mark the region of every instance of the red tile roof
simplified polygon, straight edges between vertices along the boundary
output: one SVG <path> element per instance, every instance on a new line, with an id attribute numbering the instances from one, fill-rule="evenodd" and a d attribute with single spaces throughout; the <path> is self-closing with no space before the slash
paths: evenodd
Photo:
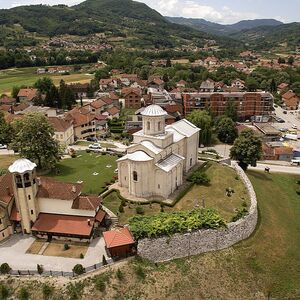
<path id="1" fill-rule="evenodd" d="M 86 124 L 87 124 L 93 120 L 94 120 L 95 116 L 95 114 L 91 113 L 87 110 L 84 108 L 74 108 L 66 114 L 66 120 L 72 120 L 75 127 L 76 126 L 80 126 Z"/>
<path id="2" fill-rule="evenodd" d="M 55 117 L 48 117 L 49 124 L 50 123 L 53 127 L 55 132 L 64 132 L 70 128 L 72 126 L 71 121 L 66 120 L 61 118 Z"/>
<path id="3" fill-rule="evenodd" d="M 107 112 L 111 115 L 113 116 L 119 113 L 120 112 L 118 108 L 114 106 L 114 107 L 107 109 Z"/>
<path id="4" fill-rule="evenodd" d="M 102 201 L 102 199 L 95 195 L 89 195 L 87 196 L 80 196 L 74 200 L 72 205 L 72 209 L 89 210 L 96 210 L 100 205 Z"/>
<path id="5" fill-rule="evenodd" d="M 29 88 L 25 89 L 20 89 L 20 90 L 17 96 L 20 97 L 25 97 L 30 101 L 37 96 L 37 89 L 32 88 Z"/>
<path id="6" fill-rule="evenodd" d="M 21 221 L 21 217 L 19 212 L 16 207 L 16 204 L 14 204 L 12 208 L 11 214 L 10 216 L 10 220 L 13 221 Z"/>
<path id="7" fill-rule="evenodd" d="M 109 231 L 103 232 L 103 235 L 106 246 L 108 249 L 111 248 L 134 244 L 135 242 L 131 233 L 127 227 L 123 228 L 122 228 Z"/>
<path id="8" fill-rule="evenodd" d="M 89 104 L 87 106 L 89 105 L 94 108 L 97 109 L 98 109 L 106 105 L 106 104 L 102 99 L 98 99 Z"/>
<path id="9" fill-rule="evenodd" d="M 101 209 L 100 208 L 95 217 L 95 220 L 101 223 L 105 217 L 106 216 L 106 212 Z"/>
<path id="10" fill-rule="evenodd" d="M 81 236 L 88 237 L 91 235 L 94 223 L 94 218 L 77 216 L 62 215 L 52 214 L 40 213 L 37 219 L 32 228 L 32 231 L 42 232 L 56 234 L 65 234 L 77 236 Z M 88 220 L 90 220 L 90 225 L 88 224 Z"/>
<path id="11" fill-rule="evenodd" d="M 48 177 L 41 177 L 37 179 L 39 180 L 38 191 L 37 196 L 43 198 L 57 199 L 64 200 L 74 200 L 80 195 L 82 187 L 82 184 L 74 183 L 72 183 L 60 182 Z"/>
<path id="12" fill-rule="evenodd" d="M 8 173 L 6 173 L 6 174 L 0 177 L 0 201 L 1 201 L 7 204 L 13 199 L 13 189 L 12 182 L 13 178 L 12 174 Z"/>

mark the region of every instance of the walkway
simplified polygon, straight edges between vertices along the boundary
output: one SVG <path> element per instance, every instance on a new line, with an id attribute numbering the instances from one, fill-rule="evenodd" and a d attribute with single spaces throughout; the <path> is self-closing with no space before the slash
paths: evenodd
<path id="1" fill-rule="evenodd" d="M 275 165 L 266 163 L 259 163 L 258 162 L 257 167 L 253 167 L 249 166 L 249 170 L 255 170 L 264 171 L 266 167 L 268 167 L 270 168 L 270 172 L 281 173 L 297 174 L 300 175 L 300 167 L 286 166 Z"/>
<path id="2" fill-rule="evenodd" d="M 61 257 L 47 256 L 30 254 L 26 254 L 27 250 L 34 241 L 34 237 L 20 234 L 11 236 L 11 238 L 0 244 L 0 264 L 7 262 L 13 270 L 37 270 L 37 264 L 42 264 L 45 271 L 58 271 L 71 272 L 75 264 L 81 264 L 86 268 L 102 261 L 103 254 L 107 259 L 107 255 L 105 249 L 105 244 L 103 238 L 98 238 L 93 240 L 90 245 L 84 259 L 63 258 Z"/>

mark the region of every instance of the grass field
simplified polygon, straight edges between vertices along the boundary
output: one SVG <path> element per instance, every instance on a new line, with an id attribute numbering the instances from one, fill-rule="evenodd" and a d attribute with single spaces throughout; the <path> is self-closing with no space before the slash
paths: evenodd
<path id="1" fill-rule="evenodd" d="M 241 207 L 244 200 L 249 206 L 250 200 L 245 187 L 241 180 L 236 179 L 236 172 L 228 167 L 226 167 L 216 163 L 208 163 L 206 172 L 211 180 L 210 186 L 202 186 L 196 185 L 173 207 L 164 206 L 164 212 L 190 210 L 196 207 L 202 206 L 204 200 L 205 207 L 216 209 L 226 221 L 231 221 L 231 218 L 236 214 L 234 210 Z M 121 202 L 116 191 L 104 198 L 104 205 L 116 214 L 118 213 Z M 124 213 L 119 213 L 120 223 L 123 224 L 127 224 L 130 217 L 136 215 L 136 207 L 139 205 L 134 203 L 124 206 Z M 159 213 L 161 209 L 159 204 L 144 205 L 142 207 L 145 215 L 153 215 Z M 231 197 L 225 196 L 225 190 L 229 187 L 233 188 L 235 192 Z"/>
<path id="2" fill-rule="evenodd" d="M 0 71 L 0 95 L 4 93 L 9 94 L 14 86 L 32 86 L 39 78 L 46 77 L 50 77 L 53 81 L 57 86 L 62 78 L 66 83 L 72 83 L 79 82 L 83 83 L 88 82 L 93 79 L 93 75 L 87 74 L 82 74 L 78 73 L 67 75 L 42 74 L 40 75 L 36 74 L 37 68 L 22 68 L 18 69 L 12 69 L 4 70 Z"/>
<path id="3" fill-rule="evenodd" d="M 59 170 L 59 174 L 53 171 L 52 173 L 48 175 L 54 177 L 55 179 L 67 182 L 74 182 L 83 181 L 83 192 L 88 193 L 98 194 L 103 191 L 103 186 L 105 186 L 105 182 L 109 182 L 117 174 L 113 173 L 117 166 L 116 164 L 117 156 L 96 154 L 92 153 L 87 153 L 83 151 L 81 152 L 77 152 L 77 158 L 71 158 L 60 161 L 57 165 L 57 170 Z M 98 173 L 98 175 L 93 175 L 94 173 Z"/>

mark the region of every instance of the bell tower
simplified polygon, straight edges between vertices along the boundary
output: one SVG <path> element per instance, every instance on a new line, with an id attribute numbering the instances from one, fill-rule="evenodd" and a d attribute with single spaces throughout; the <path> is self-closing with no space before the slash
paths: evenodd
<path id="1" fill-rule="evenodd" d="M 12 164 L 9 168 L 9 172 L 13 174 L 13 187 L 16 205 L 21 217 L 21 224 L 23 233 L 31 233 L 31 228 L 33 224 L 36 220 L 39 213 L 39 209 L 37 199 L 37 190 L 38 190 L 36 174 L 36 164 L 31 162 L 27 159 L 19 159 Z"/>

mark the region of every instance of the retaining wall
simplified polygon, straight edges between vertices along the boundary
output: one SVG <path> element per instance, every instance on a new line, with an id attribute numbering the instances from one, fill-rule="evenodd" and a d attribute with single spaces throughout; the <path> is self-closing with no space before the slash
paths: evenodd
<path id="1" fill-rule="evenodd" d="M 229 223 L 227 229 L 211 230 L 201 230 L 184 234 L 176 234 L 170 237 L 163 237 L 152 239 L 143 239 L 138 242 L 138 254 L 142 257 L 146 258 L 155 262 L 160 262 L 202 253 L 212 251 L 223 249 L 229 247 L 238 242 L 249 237 L 256 227 L 258 214 L 257 209 L 257 204 L 256 195 L 252 185 L 249 179 L 245 173 L 238 165 L 236 162 L 232 162 L 230 167 L 234 168 L 245 185 L 249 194 L 251 202 L 248 215 L 238 221 Z"/>

